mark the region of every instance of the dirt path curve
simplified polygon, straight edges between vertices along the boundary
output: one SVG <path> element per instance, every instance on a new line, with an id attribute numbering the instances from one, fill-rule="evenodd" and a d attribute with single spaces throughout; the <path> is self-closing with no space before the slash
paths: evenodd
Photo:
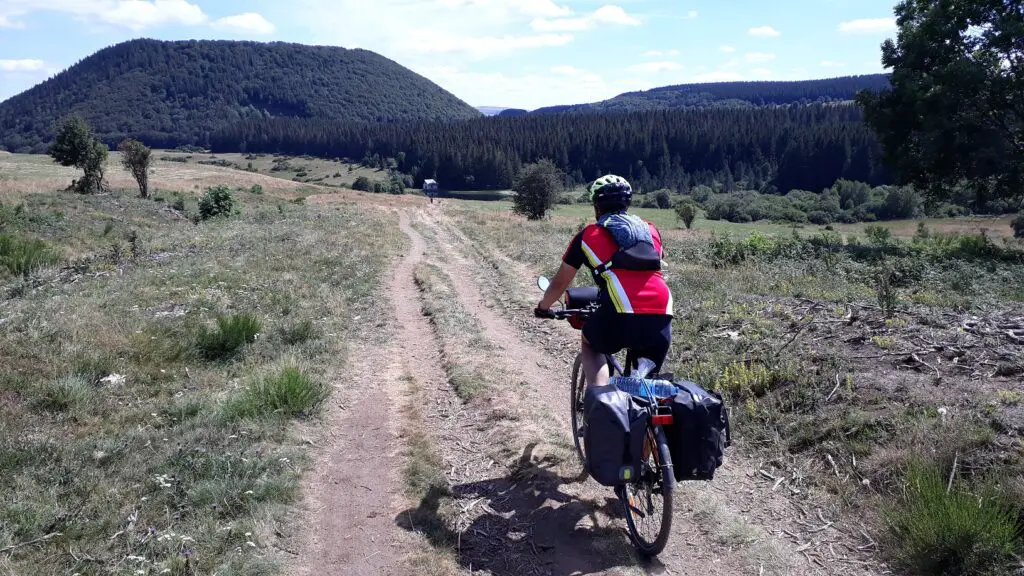
<path id="1" fill-rule="evenodd" d="M 404 497 L 401 476 L 403 442 L 396 440 L 401 434 L 402 422 L 395 418 L 394 406 L 400 405 L 407 392 L 407 375 L 415 374 L 418 381 L 433 387 L 444 383 L 444 374 L 439 368 L 439 350 L 430 326 L 422 316 L 413 277 L 415 267 L 422 259 L 425 247 L 422 239 L 409 228 L 406 211 L 398 213 L 400 227 L 410 238 L 412 247 L 392 271 L 386 296 L 379 308 L 393 310 L 396 322 L 392 339 L 387 346 L 361 345 L 353 351 L 345 373 L 335 376 L 331 404 L 325 417 L 330 427 L 324 436 L 325 444 L 317 449 L 315 471 L 305 484 L 306 503 L 313 513 L 307 536 L 289 573 L 295 576 L 318 576 L 356 574 L 368 576 L 418 574 L 406 562 L 407 555 L 419 545 L 415 535 L 398 527 L 394 518 L 411 503 Z M 374 378 L 352 377 L 361 374 L 374 374 Z M 360 386 L 358 392 L 350 388 L 355 382 Z"/>
<path id="2" fill-rule="evenodd" d="M 801 507 L 757 479 L 757 463 L 735 449 L 714 483 L 681 484 L 676 493 L 678 503 L 673 537 L 668 548 L 654 565 L 645 566 L 646 571 L 674 574 L 700 573 L 725 575 L 742 574 L 877 574 L 857 553 L 835 563 L 812 557 L 803 552 L 824 542 L 849 547 L 859 544 L 838 528 L 800 512 Z M 502 312 L 489 306 L 484 295 L 501 287 L 493 283 L 494 270 L 479 260 L 467 236 L 441 211 L 420 212 L 422 224 L 430 229 L 437 245 L 432 248 L 446 257 L 437 263 L 451 276 L 461 305 L 478 319 L 485 336 L 503 349 L 492 359 L 531 384 L 520 394 L 536 420 L 557 424 L 553 434 L 569 436 L 566 386 L 569 372 L 566 360 L 553 357 L 547 349 L 572 350 L 579 335 L 570 330 L 542 328 L 539 323 L 514 325 Z M 611 491 L 589 481 L 566 491 L 576 498 L 595 502 L 607 497 Z M 555 555 L 570 555 L 579 542 L 571 539 L 557 539 Z M 529 299 L 521 284 L 507 291 L 521 301 Z M 786 532 L 793 534 L 814 534 L 798 545 Z M 583 569 L 577 573 L 603 573 Z"/>

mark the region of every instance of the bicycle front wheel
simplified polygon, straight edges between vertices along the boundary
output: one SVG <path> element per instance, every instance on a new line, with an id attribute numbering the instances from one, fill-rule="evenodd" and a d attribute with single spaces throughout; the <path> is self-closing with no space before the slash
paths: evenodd
<path id="1" fill-rule="evenodd" d="M 582 367 L 582 355 L 578 354 L 573 365 L 570 405 L 572 431 L 578 458 L 582 465 L 585 472 L 587 468 L 583 434 L 585 418 L 584 411 L 584 398 L 587 386 L 585 379 L 585 373 Z"/>
<path id="2" fill-rule="evenodd" d="M 623 505 L 631 540 L 641 554 L 648 557 L 655 556 L 661 553 L 667 544 L 671 529 L 673 509 L 673 501 L 672 494 L 674 481 L 667 441 L 663 430 L 659 427 L 655 429 L 649 429 L 647 441 L 650 455 L 645 462 L 636 482 L 624 485 L 619 495 Z"/>

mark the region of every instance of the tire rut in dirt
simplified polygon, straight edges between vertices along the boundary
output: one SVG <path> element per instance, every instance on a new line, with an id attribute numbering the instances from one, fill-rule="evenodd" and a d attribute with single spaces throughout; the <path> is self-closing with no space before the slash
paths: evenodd
<path id="1" fill-rule="evenodd" d="M 854 524 L 820 520 L 822 508 L 828 511 L 828 499 L 817 498 L 800 503 L 773 489 L 758 476 L 759 465 L 749 456 L 735 449 L 712 483 L 684 483 L 677 486 L 674 532 L 665 551 L 659 558 L 671 572 L 719 574 L 877 574 L 885 572 L 864 549 L 865 540 L 860 538 Z M 440 241 L 457 256 L 451 258 L 456 271 L 476 284 L 465 289 L 477 296 L 479 315 L 489 318 L 487 324 L 504 327 L 496 332 L 505 335 L 511 330 L 515 335 L 513 341 L 539 343 L 528 346 L 533 352 L 522 357 L 547 359 L 571 357 L 578 349 L 578 333 L 565 326 L 548 327 L 528 317 L 533 296 L 530 283 L 509 274 L 529 275 L 532 271 L 525 265 L 495 253 L 493 248 L 473 241 L 442 211 L 426 221 Z M 479 294 L 488 294 L 510 305 L 497 309 L 485 307 Z M 566 367 L 564 375 L 550 375 L 556 387 L 564 380 L 567 387 L 569 371 Z M 826 549 L 827 555 L 815 557 L 808 551 Z M 827 561 L 836 548 L 840 553 L 834 562 Z M 558 407 L 557 414 L 566 413 Z"/>
<path id="2" fill-rule="evenodd" d="M 543 402 L 552 400 L 540 391 L 557 389 L 557 384 L 529 380 L 528 373 L 535 378 L 554 378 L 555 371 L 522 369 L 537 352 L 512 348 L 500 338 L 519 339 L 491 310 L 484 308 L 476 295 L 457 284 L 468 280 L 451 267 L 451 253 L 443 253 L 442 246 L 432 245 L 428 251 L 437 265 L 453 281 L 458 304 L 484 326 L 484 335 L 502 350 L 488 358 L 510 378 L 495 376 L 489 386 L 487 398 L 456 406 L 453 392 L 442 387 L 441 392 L 448 397 L 444 428 L 435 427 L 444 452 L 452 456 L 449 471 L 450 503 L 441 498 L 427 499 L 410 515 L 415 518 L 442 517 L 446 526 L 445 538 L 457 549 L 462 567 L 499 576 L 523 574 L 639 574 L 618 501 L 610 490 L 595 491 L 590 497 L 581 498 L 579 470 L 569 435 L 567 406 L 557 420 L 550 417 Z M 527 415 L 517 422 L 491 416 L 493 409 Z M 486 317 L 490 315 L 500 323 L 495 327 Z M 561 374 L 564 387 L 568 387 L 568 376 Z M 438 336 L 447 355 L 444 337 Z M 416 243 L 424 241 L 417 233 Z"/>

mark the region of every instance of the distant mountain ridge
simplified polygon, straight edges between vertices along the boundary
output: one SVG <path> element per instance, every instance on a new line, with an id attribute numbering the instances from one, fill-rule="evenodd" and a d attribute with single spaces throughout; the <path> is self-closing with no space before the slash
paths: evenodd
<path id="1" fill-rule="evenodd" d="M 659 87 L 643 91 L 624 93 L 604 101 L 586 104 L 551 106 L 534 110 L 529 114 L 543 114 L 573 112 L 588 113 L 626 112 L 696 108 L 745 108 L 762 106 L 835 102 L 852 100 L 859 90 L 877 91 L 889 86 L 889 76 L 885 74 L 875 74 L 800 81 L 761 81 L 688 84 Z"/>
<path id="2" fill-rule="evenodd" d="M 41 84 L 0 103 L 0 145 L 12 151 L 42 149 L 52 137 L 54 121 L 74 111 L 86 118 L 100 137 L 111 144 L 128 135 L 140 138 L 153 147 L 205 143 L 213 131 L 244 119 L 279 117 L 318 118 L 333 121 L 360 121 L 449 120 L 481 117 L 481 113 L 428 79 L 376 53 L 365 50 L 278 42 L 268 43 L 228 41 L 164 41 L 139 38 L 102 49 Z"/>
<path id="3" fill-rule="evenodd" d="M 493 116 L 498 115 L 509 108 L 505 107 L 493 106 L 476 106 L 475 108 L 479 111 L 486 116 Z"/>

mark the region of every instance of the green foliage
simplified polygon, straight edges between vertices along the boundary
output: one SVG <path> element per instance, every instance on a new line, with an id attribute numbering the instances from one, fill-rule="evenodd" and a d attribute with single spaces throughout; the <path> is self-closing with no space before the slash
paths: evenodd
<path id="1" fill-rule="evenodd" d="M 890 230 L 884 226 L 876 225 L 870 225 L 865 227 L 864 232 L 870 242 L 877 246 L 886 246 L 892 243 L 892 235 Z"/>
<path id="2" fill-rule="evenodd" d="M 195 341 L 196 349 L 201 357 L 207 360 L 216 361 L 229 359 L 239 352 L 244 345 L 254 342 L 258 333 L 262 330 L 262 324 L 258 318 L 249 314 L 236 314 L 229 316 L 217 316 L 217 328 L 213 330 L 203 327 L 198 331 Z"/>
<path id="3" fill-rule="evenodd" d="M 45 82 L 0 104 L 0 144 L 13 151 L 50 141 L 55 114 L 74 110 L 88 120 L 103 140 L 114 142 L 135 134 L 144 134 L 147 145 L 169 149 L 177 144 L 206 144 L 207 135 L 230 123 L 269 117 L 305 117 L 325 121 L 350 121 L 367 122 L 423 119 L 450 120 L 480 117 L 480 113 L 434 83 L 371 51 L 296 44 L 217 41 L 164 41 L 137 39 L 111 46 L 89 56 L 62 73 L 60 82 Z M 196 78 L 204 79 L 201 87 L 194 82 Z M 201 146 L 185 149 L 202 152 Z"/>
<path id="4" fill-rule="evenodd" d="M 553 162 L 547 159 L 542 159 L 535 163 L 524 166 L 513 187 L 516 194 L 513 200 L 513 211 L 517 214 L 523 215 L 532 220 L 542 219 L 552 207 L 562 188 L 563 175 Z"/>
<path id="5" fill-rule="evenodd" d="M 690 229 L 696 217 L 696 208 L 692 202 L 684 201 L 678 204 L 675 209 L 677 216 L 687 229 Z"/>
<path id="6" fill-rule="evenodd" d="M 364 176 L 360 176 L 355 179 L 352 185 L 352 190 L 365 191 L 371 191 L 373 187 L 372 183 L 368 177 Z"/>
<path id="7" fill-rule="evenodd" d="M 45 241 L 23 238 L 8 234 L 0 234 L 0 269 L 6 269 L 11 275 L 20 276 L 26 279 L 37 270 L 45 266 L 56 264 L 60 261 L 60 257 Z"/>
<path id="8" fill-rule="evenodd" d="M 311 415 L 321 406 L 328 394 L 327 388 L 320 382 L 304 374 L 297 367 L 286 367 L 279 373 L 270 375 L 250 384 L 243 395 L 227 406 L 228 417 L 240 418 L 279 415 L 290 417 L 302 417 Z"/>
<path id="9" fill-rule="evenodd" d="M 62 120 L 57 130 L 54 140 L 48 148 L 49 155 L 58 163 L 64 166 L 72 166 L 83 170 L 83 177 L 74 183 L 73 187 L 77 192 L 88 194 L 102 191 L 105 187 L 104 176 L 104 167 L 108 154 L 108 148 L 93 133 L 87 122 L 79 115 L 73 114 Z"/>
<path id="10" fill-rule="evenodd" d="M 85 410 L 94 403 L 96 391 L 92 384 L 82 377 L 77 375 L 71 375 L 51 381 L 43 387 L 41 395 L 35 405 L 47 410 L 58 411 Z"/>
<path id="11" fill-rule="evenodd" d="M 882 64 L 892 69 L 891 86 L 877 93 L 863 92 L 856 99 L 864 109 L 866 122 L 877 132 L 886 158 L 903 180 L 928 192 L 933 199 L 946 199 L 961 185 L 973 191 L 977 207 L 993 197 L 1018 198 L 1024 188 L 1024 131 L 1020 95 L 1024 93 L 1024 68 L 1018 65 L 1022 32 L 1021 15 L 1018 4 L 976 0 L 962 0 L 954 5 L 923 0 L 904 0 L 894 8 L 899 28 L 896 41 L 886 40 L 882 45 Z"/>
<path id="12" fill-rule="evenodd" d="M 119 144 L 118 149 L 122 155 L 121 160 L 121 164 L 124 169 L 132 173 L 140 189 L 140 196 L 147 199 L 149 195 L 148 186 L 148 177 L 151 165 L 151 150 L 138 140 L 130 139 L 125 139 Z"/>
<path id="13" fill-rule="evenodd" d="M 992 490 L 985 486 L 973 491 L 959 483 L 949 486 L 946 475 L 934 464 L 916 462 L 907 470 L 905 495 L 898 504 L 886 513 L 891 532 L 890 551 L 898 563 L 910 573 L 925 576 L 987 576 L 1011 573 L 1010 565 L 1016 553 L 1021 551 L 1016 514 L 1013 509 L 1003 504 Z"/>
<path id="14" fill-rule="evenodd" d="M 655 203 L 655 207 L 662 209 L 667 209 L 672 207 L 671 191 L 664 189 L 654 191 L 653 196 Z"/>
<path id="15" fill-rule="evenodd" d="M 259 184 L 253 184 L 249 190 L 250 193 L 255 195 L 259 195 L 263 194 L 263 189 L 261 185 Z"/>
<path id="16" fill-rule="evenodd" d="M 861 120 L 859 110 L 852 105 L 756 107 L 746 110 L 702 109 L 634 112 L 628 115 L 582 114 L 533 114 L 523 117 L 492 117 L 460 122 L 364 123 L 326 123 L 318 119 L 270 117 L 231 124 L 210 135 L 212 148 L 225 151 L 238 150 L 243 142 L 250 149 L 293 154 L 310 153 L 320 157 L 362 158 L 365 165 L 379 168 L 386 158 L 396 158 L 396 169 L 418 179 L 435 178 L 452 191 L 509 189 L 523 165 L 547 157 L 566 174 L 565 185 L 582 185 L 607 172 L 626 175 L 636 190 L 688 190 L 703 185 L 732 182 L 732 187 L 781 192 L 797 189 L 820 191 L 833 185 L 838 178 L 863 181 L 875 186 L 885 184 L 886 172 L 878 159 L 877 140 Z M 630 154 L 623 154 L 623 142 L 629 143 Z M 780 142 L 778 134 L 789 135 Z"/>
<path id="17" fill-rule="evenodd" d="M 233 198 L 230 191 L 227 186 L 220 185 L 209 188 L 199 201 L 199 209 L 200 219 L 205 220 L 220 216 L 229 216 L 233 208 Z"/>

